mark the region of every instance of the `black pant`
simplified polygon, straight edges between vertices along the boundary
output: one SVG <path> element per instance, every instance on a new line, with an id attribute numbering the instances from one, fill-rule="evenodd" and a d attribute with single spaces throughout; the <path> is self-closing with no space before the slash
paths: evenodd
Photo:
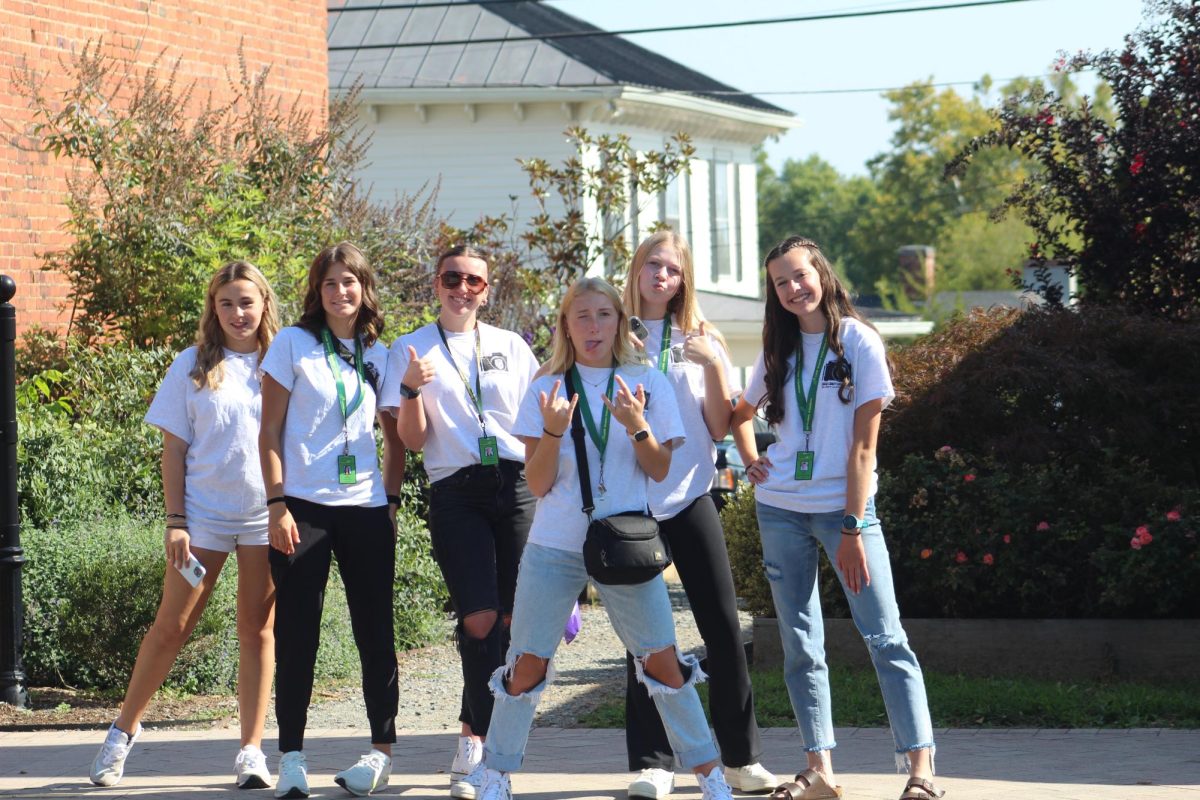
<path id="1" fill-rule="evenodd" d="M 291 556 L 270 548 L 269 559 L 276 589 L 275 640 L 276 668 L 276 714 L 278 722 L 280 752 L 302 750 L 313 681 L 324 596 L 332 555 L 336 556 L 347 599 L 354 636 L 362 667 L 362 685 L 372 743 L 395 743 L 395 720 L 398 704 L 398 671 L 394 640 L 393 617 L 395 542 L 387 507 L 324 506 L 289 496 L 285 502 L 298 527 L 300 542 Z"/>
<path id="2" fill-rule="evenodd" d="M 669 520 L 660 520 L 660 528 L 667 541 L 706 650 L 711 719 L 724 766 L 742 767 L 760 761 L 761 746 L 746 658 L 742 643 L 733 580 L 720 519 L 710 496 L 705 494 Z M 659 714 L 644 685 L 636 681 L 632 656 L 627 653 L 626 740 L 630 771 L 650 768 L 673 769 L 674 756 Z"/>
<path id="3" fill-rule="evenodd" d="M 458 621 L 456 633 L 464 681 L 460 721 L 466 723 L 477 736 L 487 735 L 494 699 L 488 687 L 491 674 L 504 663 L 509 640 L 508 629 L 502 617 L 512 611 L 519 563 L 532 521 L 535 502 L 526 485 L 522 463 L 502 459 L 496 467 L 472 465 L 433 483 L 430 490 L 430 529 L 434 554 L 445 580 Z M 473 613 L 496 610 L 497 622 L 484 638 L 468 636 L 462 621 Z"/>

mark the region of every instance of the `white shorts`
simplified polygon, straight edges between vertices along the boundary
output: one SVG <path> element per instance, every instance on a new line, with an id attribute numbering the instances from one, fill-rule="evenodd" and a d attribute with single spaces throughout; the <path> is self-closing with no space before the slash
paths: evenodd
<path id="1" fill-rule="evenodd" d="M 269 545 L 268 533 L 266 529 L 235 534 L 218 533 L 207 530 L 202 527 L 193 527 L 189 530 L 190 540 L 190 548 L 197 548 L 226 553 L 233 553 L 238 546 L 265 546 Z"/>

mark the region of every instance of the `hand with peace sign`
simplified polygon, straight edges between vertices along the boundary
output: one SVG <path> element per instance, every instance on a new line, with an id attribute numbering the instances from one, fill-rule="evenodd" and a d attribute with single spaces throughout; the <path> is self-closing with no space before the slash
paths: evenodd
<path id="1" fill-rule="evenodd" d="M 578 395 L 573 396 L 569 401 L 560 394 L 562 379 L 557 379 L 548 395 L 545 391 L 539 391 L 539 405 L 543 419 L 543 427 L 546 432 L 557 438 L 561 438 L 570 426 L 578 399 Z"/>
<path id="2" fill-rule="evenodd" d="M 633 393 L 620 375 L 616 375 L 615 380 L 618 386 L 615 398 L 611 400 L 606 396 L 602 396 L 603 401 L 610 411 L 613 417 L 624 426 L 630 435 L 649 427 L 643 414 L 645 407 L 646 397 L 643 385 L 639 383 Z"/>
<path id="3" fill-rule="evenodd" d="M 698 332 L 687 333 L 685 341 L 683 352 L 686 359 L 691 362 L 708 366 L 718 362 L 718 358 L 706 331 L 707 321 L 701 321 Z"/>
<path id="4" fill-rule="evenodd" d="M 436 374 L 436 367 L 431 357 L 420 358 L 416 350 L 412 345 L 408 345 L 407 350 L 410 359 L 402 380 L 403 384 L 411 389 L 416 390 L 429 383 L 433 380 Z"/>

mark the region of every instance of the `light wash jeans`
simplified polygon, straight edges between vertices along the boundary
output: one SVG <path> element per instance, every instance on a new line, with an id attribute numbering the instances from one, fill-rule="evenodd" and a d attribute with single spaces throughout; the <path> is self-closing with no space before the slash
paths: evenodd
<path id="1" fill-rule="evenodd" d="M 509 695 L 504 685 L 521 653 L 528 653 L 551 660 L 563 635 L 564 626 L 587 579 L 582 553 L 527 543 L 519 568 L 507 664 L 493 673 L 490 686 L 496 700 L 486 737 L 485 756 L 487 767 L 508 773 L 520 769 L 534 713 L 541 693 L 554 677 L 553 661 L 548 664 L 544 681 L 518 697 Z M 628 651 L 634 654 L 637 678 L 646 685 L 663 721 L 672 748 L 682 767 L 690 769 L 717 759 L 718 753 L 694 685 L 705 677 L 695 656 L 682 656 L 679 661 L 686 681 L 678 690 L 661 683 L 644 672 L 642 659 L 676 645 L 671 604 L 662 576 L 641 584 L 616 586 L 597 585 L 601 599 L 612 625 Z"/>
<path id="2" fill-rule="evenodd" d="M 840 543 L 843 511 L 809 514 L 756 503 L 765 568 L 775 607 L 783 645 L 785 682 L 807 753 L 835 747 L 828 673 L 824 650 L 824 631 L 818 584 L 819 545 L 833 561 Z M 907 770 L 909 752 L 935 746 L 922 671 L 902 627 L 892 581 L 889 557 L 872 498 L 864 516 L 873 523 L 861 533 L 871 582 L 857 596 L 850 592 L 838 572 L 855 623 L 867 645 L 879 681 L 896 749 L 897 769 Z"/>

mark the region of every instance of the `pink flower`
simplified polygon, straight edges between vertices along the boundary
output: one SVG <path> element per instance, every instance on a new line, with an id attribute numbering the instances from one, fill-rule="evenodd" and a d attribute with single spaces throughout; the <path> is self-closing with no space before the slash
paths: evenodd
<path id="1" fill-rule="evenodd" d="M 1140 550 L 1142 546 L 1141 541 L 1137 537 L 1133 537 L 1130 541 L 1130 547 L 1135 550 Z"/>
<path id="2" fill-rule="evenodd" d="M 1006 533 L 1003 537 L 1003 541 L 1006 545 L 1007 544 L 1011 543 L 1011 535 L 1007 534 Z"/>
<path id="3" fill-rule="evenodd" d="M 1178 522 L 1181 518 L 1181 511 L 1177 508 L 1167 512 L 1166 516 L 1166 520 L 1172 522 Z"/>
<path id="4" fill-rule="evenodd" d="M 1040 532 L 1050 531 L 1050 524 L 1046 521 L 1040 521 L 1036 527 L 1036 530 Z"/>
<path id="5" fill-rule="evenodd" d="M 963 476 L 963 481 L 968 483 L 972 482 L 976 480 L 976 475 L 972 473 L 968 473 Z"/>
<path id="6" fill-rule="evenodd" d="M 990 553 L 985 553 L 982 559 L 984 564 L 990 566 L 994 564 L 994 556 Z"/>
<path id="7" fill-rule="evenodd" d="M 969 560 L 967 555 L 961 550 L 956 553 L 955 560 L 958 564 L 964 564 Z"/>
<path id="8" fill-rule="evenodd" d="M 1143 525 L 1135 528 L 1135 533 L 1138 538 L 1144 538 L 1150 536 L 1150 531 L 1147 525 Z"/>
<path id="9" fill-rule="evenodd" d="M 920 558 L 925 560 L 931 557 L 933 552 L 930 548 L 925 548 L 920 551 Z"/>
<path id="10" fill-rule="evenodd" d="M 1130 164 L 1129 169 L 1130 174 L 1134 176 L 1138 175 L 1143 169 L 1145 165 L 1145 157 L 1144 153 L 1140 152 L 1135 155 Z"/>
<path id="11" fill-rule="evenodd" d="M 953 448 L 949 445 L 945 445 L 938 449 L 939 453 L 947 454 L 953 452 Z"/>
<path id="12" fill-rule="evenodd" d="M 1134 233 L 1137 238 L 1143 237 L 1147 229 L 1147 224 L 1143 221 L 1138 221 L 1134 226 Z"/>
<path id="13" fill-rule="evenodd" d="M 1150 544 L 1153 540 L 1153 538 L 1147 525 L 1143 525 L 1136 528 L 1134 539 L 1138 544 L 1137 550 L 1142 546 Z"/>

